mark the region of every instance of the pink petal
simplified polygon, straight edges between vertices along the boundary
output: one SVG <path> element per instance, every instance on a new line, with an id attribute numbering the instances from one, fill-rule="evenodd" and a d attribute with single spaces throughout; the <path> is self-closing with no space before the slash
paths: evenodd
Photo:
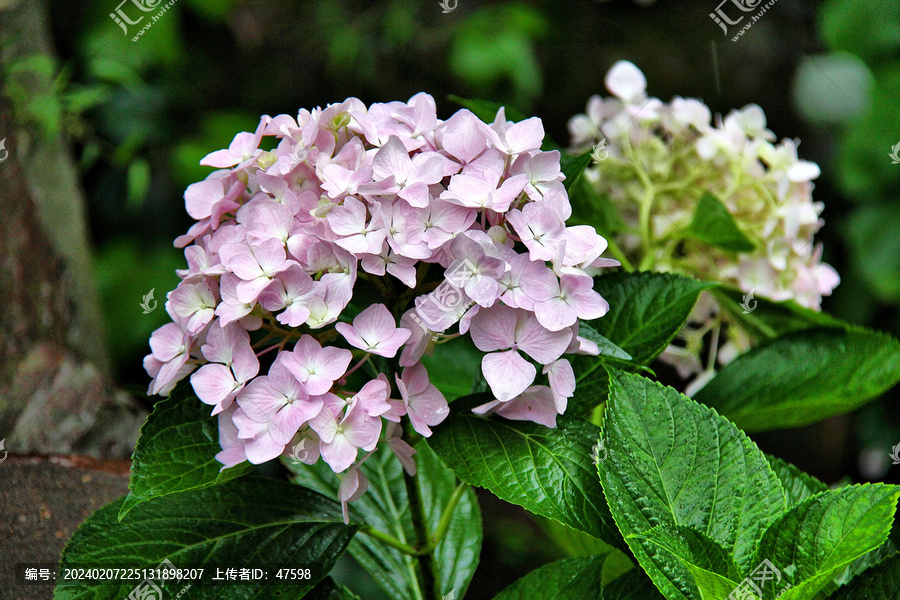
<path id="1" fill-rule="evenodd" d="M 180 354 L 185 353 L 185 335 L 181 328 L 175 323 L 167 323 L 152 333 L 149 343 L 154 357 L 162 362 L 168 362 Z"/>
<path id="2" fill-rule="evenodd" d="M 539 149 L 542 143 L 544 136 L 544 131 L 541 119 L 537 117 L 532 117 L 511 126 L 505 133 L 505 137 L 509 153 L 514 154 Z"/>
<path id="3" fill-rule="evenodd" d="M 222 402 L 230 394 L 235 390 L 236 385 L 229 368 L 220 364 L 205 364 L 190 377 L 192 386 L 199 399 L 206 404 L 215 406 Z"/>
<path id="4" fill-rule="evenodd" d="M 278 442 L 287 444 L 300 427 L 319 414 L 324 404 L 321 399 L 313 398 L 309 400 L 297 400 L 285 406 L 273 415 L 269 424 L 270 435 Z"/>
<path id="5" fill-rule="evenodd" d="M 203 166 L 209 166 L 217 168 L 226 168 L 236 166 L 240 161 L 240 157 L 235 156 L 230 153 L 229 150 L 223 149 L 208 154 L 199 162 Z"/>
<path id="6" fill-rule="evenodd" d="M 543 370 L 548 376 L 551 390 L 555 399 L 559 413 L 562 414 L 565 410 L 567 401 L 574 393 L 576 386 L 576 382 L 573 369 L 568 360 L 562 359 L 545 366 Z"/>
<path id="7" fill-rule="evenodd" d="M 443 135 L 443 147 L 450 155 L 464 163 L 469 163 L 482 153 L 488 144 L 483 132 L 478 125 L 478 119 L 470 112 L 466 110 L 461 110 L 448 120 Z"/>
<path id="8" fill-rule="evenodd" d="M 532 386 L 519 396 L 508 402 L 502 403 L 496 407 L 495 413 L 511 420 L 530 421 L 553 428 L 556 426 L 556 418 L 558 414 L 557 407 L 550 389 L 545 386 Z"/>
<path id="9" fill-rule="evenodd" d="M 358 454 L 358 447 L 351 443 L 344 434 L 339 434 L 334 436 L 333 440 L 328 443 L 320 442 L 320 451 L 323 459 L 332 469 L 336 474 L 344 471 L 351 466 L 356 459 Z"/>
<path id="10" fill-rule="evenodd" d="M 535 302 L 534 309 L 535 315 L 538 321 L 542 326 L 551 331 L 560 331 L 577 323 L 578 315 L 572 306 L 565 301 L 558 297 L 554 297 L 547 300 Z"/>
<path id="11" fill-rule="evenodd" d="M 268 377 L 263 376 L 252 381 L 238 394 L 237 403 L 248 418 L 259 423 L 267 423 L 275 413 L 285 405 L 284 396 L 277 392 L 271 385 Z"/>
<path id="12" fill-rule="evenodd" d="M 245 451 L 248 461 L 254 464 L 261 464 L 277 457 L 284 451 L 286 445 L 277 442 L 267 433 L 265 433 L 248 441 L 245 446 Z"/>
<path id="13" fill-rule="evenodd" d="M 351 408 L 347 416 L 342 420 L 341 424 L 344 428 L 344 434 L 351 443 L 364 450 L 369 451 L 374 450 L 381 432 L 382 419 L 369 417 L 361 410 Z"/>
<path id="14" fill-rule="evenodd" d="M 488 354 L 482 359 L 482 371 L 494 395 L 498 400 L 507 401 L 522 393 L 534 380 L 536 373 L 535 367 L 527 361 L 515 350 Z"/>
<path id="15" fill-rule="evenodd" d="M 514 310 L 499 304 L 490 308 L 480 310 L 471 320 L 470 331 L 473 342 L 478 349 L 484 352 L 489 352 L 511 348 L 515 343 L 515 330 L 517 318 Z"/>
<path id="16" fill-rule="evenodd" d="M 369 416 L 379 416 L 389 411 L 391 407 L 386 401 L 390 393 L 390 388 L 386 378 L 380 375 L 378 379 L 371 380 L 364 385 L 354 397 L 354 398 Z"/>
<path id="17" fill-rule="evenodd" d="M 557 331 L 551 331 L 542 326 L 535 318 L 529 317 L 522 326 L 517 338 L 517 347 L 541 364 L 547 364 L 554 361 L 565 352 L 571 340 L 572 334 L 570 328 Z"/>
<path id="18" fill-rule="evenodd" d="M 223 184 L 221 179 L 207 179 L 207 180 L 191 184 L 184 193 L 184 197 L 187 211 L 190 216 L 197 220 L 201 220 L 210 217 L 213 205 L 224 197 L 224 193 Z"/>

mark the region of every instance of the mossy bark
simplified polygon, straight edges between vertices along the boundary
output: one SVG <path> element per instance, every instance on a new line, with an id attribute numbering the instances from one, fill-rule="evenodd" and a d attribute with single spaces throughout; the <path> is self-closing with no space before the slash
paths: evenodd
<path id="1" fill-rule="evenodd" d="M 4 94 L 0 99 L 0 140 L 5 140 L 6 152 L 0 150 L 0 275 L 0 439 L 6 439 L 6 450 L 18 453 L 32 452 L 51 453 L 81 452 L 104 457 L 128 457 L 144 414 L 135 401 L 116 389 L 109 377 L 109 364 L 92 269 L 85 212 L 85 200 L 64 134 L 52 134 L 24 117 Z M 46 81 L 27 73 L 12 73 L 9 67 L 24 57 L 52 54 L 45 3 L 38 0 L 0 0 L 0 81 L 5 91 L 11 77 L 23 78 L 36 97 L 49 94 Z"/>

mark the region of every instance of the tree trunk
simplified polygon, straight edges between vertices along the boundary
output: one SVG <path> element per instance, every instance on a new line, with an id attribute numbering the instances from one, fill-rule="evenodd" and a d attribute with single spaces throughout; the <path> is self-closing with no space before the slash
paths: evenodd
<path id="1" fill-rule="evenodd" d="M 115 388 L 109 377 L 108 359 L 92 269 L 85 214 L 85 201 L 67 142 L 60 134 L 50 135 L 36 124 L 27 121 L 5 95 L 0 100 L 0 140 L 5 142 L 6 151 L 0 150 L 0 289 L 0 440 L 6 439 L 6 450 L 18 453 L 85 453 L 100 457 L 128 457 L 145 414 L 136 402 Z M 40 97 L 51 92 L 45 82 L 31 73 L 10 73 L 10 66 L 22 58 L 37 55 L 53 55 L 44 0 L 0 0 L 0 69 L 4 90 L 13 76 Z"/>

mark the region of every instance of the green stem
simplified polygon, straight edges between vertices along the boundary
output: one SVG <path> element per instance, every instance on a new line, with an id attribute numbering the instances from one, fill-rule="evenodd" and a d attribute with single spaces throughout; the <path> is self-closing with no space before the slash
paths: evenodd
<path id="1" fill-rule="evenodd" d="M 417 478 L 404 473 L 404 477 L 409 501 L 409 506 L 417 541 L 417 548 L 428 549 L 431 545 L 427 528 L 427 518 Z M 418 571 L 421 578 L 421 588 L 427 600 L 441 600 L 442 594 L 438 588 L 439 584 L 438 573 L 434 560 L 433 549 L 426 553 L 418 553 Z"/>
<path id="2" fill-rule="evenodd" d="M 468 484 L 464 482 L 459 482 L 445 508 L 431 541 L 430 545 L 422 552 L 432 553 L 443 538 L 449 528 L 455 510 L 459 502 L 468 488 Z"/>
<path id="3" fill-rule="evenodd" d="M 412 556 L 417 556 L 418 552 L 416 549 L 404 543 L 392 536 L 370 526 L 365 526 L 360 529 L 360 533 L 368 535 L 384 543 L 389 546 L 394 548 L 405 554 Z"/>
<path id="4" fill-rule="evenodd" d="M 649 175 L 644 168 L 626 137 L 625 151 L 631 160 L 631 166 L 640 181 L 643 188 L 643 197 L 640 202 L 639 211 L 639 223 L 643 254 L 639 266 L 641 270 L 651 269 L 655 263 L 655 248 L 652 233 L 651 212 L 657 191 Z"/>
<path id="5" fill-rule="evenodd" d="M 607 238 L 608 246 L 607 250 L 615 259 L 620 261 L 624 269 L 630 272 L 635 270 L 633 266 L 624 253 L 610 236 Z"/>

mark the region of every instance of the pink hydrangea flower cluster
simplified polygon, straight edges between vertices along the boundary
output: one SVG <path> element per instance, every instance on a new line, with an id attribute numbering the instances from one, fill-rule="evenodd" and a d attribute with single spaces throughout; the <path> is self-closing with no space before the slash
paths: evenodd
<path id="1" fill-rule="evenodd" d="M 540 151 L 544 130 L 539 118 L 508 123 L 502 108 L 491 125 L 464 109 L 445 121 L 437 119 L 434 98 L 421 92 L 408 101 L 369 105 L 354 99 L 290 116 L 263 117 L 256 131 L 239 133 L 228 148 L 211 153 L 200 163 L 218 169 L 185 191 L 186 210 L 197 222 L 175 244 L 184 248 L 188 266 L 165 305 L 173 321 L 153 333 L 144 366 L 153 379 L 149 392 L 166 395 L 187 374 L 197 396 L 219 416 L 222 451 L 217 457 L 227 468 L 241 462 L 261 463 L 286 453 L 311 465 L 321 458 L 336 472 L 353 471 L 342 479 L 341 500 L 350 500 L 366 489 L 363 476 L 355 471 L 359 449 L 371 453 L 381 441 L 390 445 L 409 469 L 415 468 L 397 423 L 405 416 L 423 437 L 447 416 L 449 407 L 420 360 L 435 344 L 466 334 L 485 355 L 481 368 L 495 399 L 474 410 L 554 426 L 576 384 L 566 353 L 598 353 L 597 345 L 578 335 L 578 320 L 603 317 L 609 306 L 592 288 L 591 269 L 619 264 L 601 257 L 607 242 L 590 227 L 564 225 L 571 212 L 560 169 L 560 153 Z M 392 383 L 384 373 L 359 386 L 348 385 L 349 377 L 372 355 L 398 360 L 400 370 Z M 275 138 L 273 151 L 260 148 L 264 138 Z M 269 363 L 262 374 L 260 358 Z"/>

